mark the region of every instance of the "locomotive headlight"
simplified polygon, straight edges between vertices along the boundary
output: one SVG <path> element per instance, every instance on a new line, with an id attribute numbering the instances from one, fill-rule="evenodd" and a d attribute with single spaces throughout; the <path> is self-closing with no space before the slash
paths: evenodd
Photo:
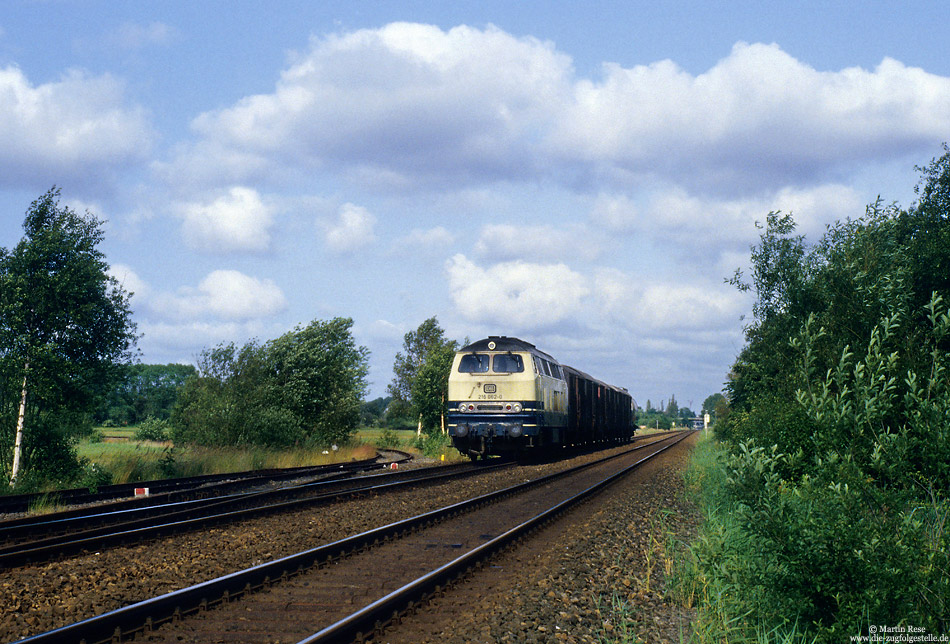
<path id="1" fill-rule="evenodd" d="M 467 411 L 467 407 L 465 403 L 461 403 L 458 407 L 458 410 L 463 413 Z"/>
<path id="2" fill-rule="evenodd" d="M 519 413 L 522 411 L 522 407 L 521 403 L 514 403 L 512 407 L 512 411 L 515 413 Z"/>

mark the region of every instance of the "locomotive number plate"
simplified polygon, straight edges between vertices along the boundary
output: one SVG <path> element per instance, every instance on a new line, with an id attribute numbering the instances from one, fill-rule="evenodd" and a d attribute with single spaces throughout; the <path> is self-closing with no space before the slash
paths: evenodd
<path id="1" fill-rule="evenodd" d="M 496 393 L 496 384 L 490 383 L 486 383 L 483 387 L 483 392 L 487 394 L 491 394 Z"/>

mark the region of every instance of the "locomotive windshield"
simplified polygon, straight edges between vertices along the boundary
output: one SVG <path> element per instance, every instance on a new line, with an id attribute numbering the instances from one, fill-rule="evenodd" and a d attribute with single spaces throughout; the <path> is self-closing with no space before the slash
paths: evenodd
<path id="1" fill-rule="evenodd" d="M 508 354 L 499 354 L 494 356 L 493 361 L 493 371 L 496 373 L 519 373 L 524 371 L 524 364 L 520 355 Z"/>
<path id="2" fill-rule="evenodd" d="M 483 373 L 488 371 L 490 356 L 483 354 L 467 354 L 461 357 L 458 369 L 459 373 Z"/>

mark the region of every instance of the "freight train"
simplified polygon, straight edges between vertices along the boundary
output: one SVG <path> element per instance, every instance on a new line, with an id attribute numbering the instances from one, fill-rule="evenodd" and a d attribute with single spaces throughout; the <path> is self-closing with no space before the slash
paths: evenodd
<path id="1" fill-rule="evenodd" d="M 636 428 L 636 403 L 626 389 L 606 384 L 576 369 L 562 364 L 530 343 L 513 337 L 491 336 L 461 348 L 455 355 L 448 383 L 447 429 L 455 447 L 474 461 L 494 455 L 523 455 L 531 452 L 583 446 L 607 446 L 631 441 Z"/>

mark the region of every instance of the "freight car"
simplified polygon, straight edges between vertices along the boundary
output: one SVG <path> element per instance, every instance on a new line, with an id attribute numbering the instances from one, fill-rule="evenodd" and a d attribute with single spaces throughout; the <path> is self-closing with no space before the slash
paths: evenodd
<path id="1" fill-rule="evenodd" d="M 608 385 L 576 369 L 566 366 L 528 342 L 513 337 L 492 336 L 465 346 L 455 354 L 448 383 L 447 429 L 455 447 L 474 460 L 492 455 L 515 455 L 527 452 L 586 446 L 605 446 L 631 441 L 636 427 L 636 404 L 626 389 Z"/>

